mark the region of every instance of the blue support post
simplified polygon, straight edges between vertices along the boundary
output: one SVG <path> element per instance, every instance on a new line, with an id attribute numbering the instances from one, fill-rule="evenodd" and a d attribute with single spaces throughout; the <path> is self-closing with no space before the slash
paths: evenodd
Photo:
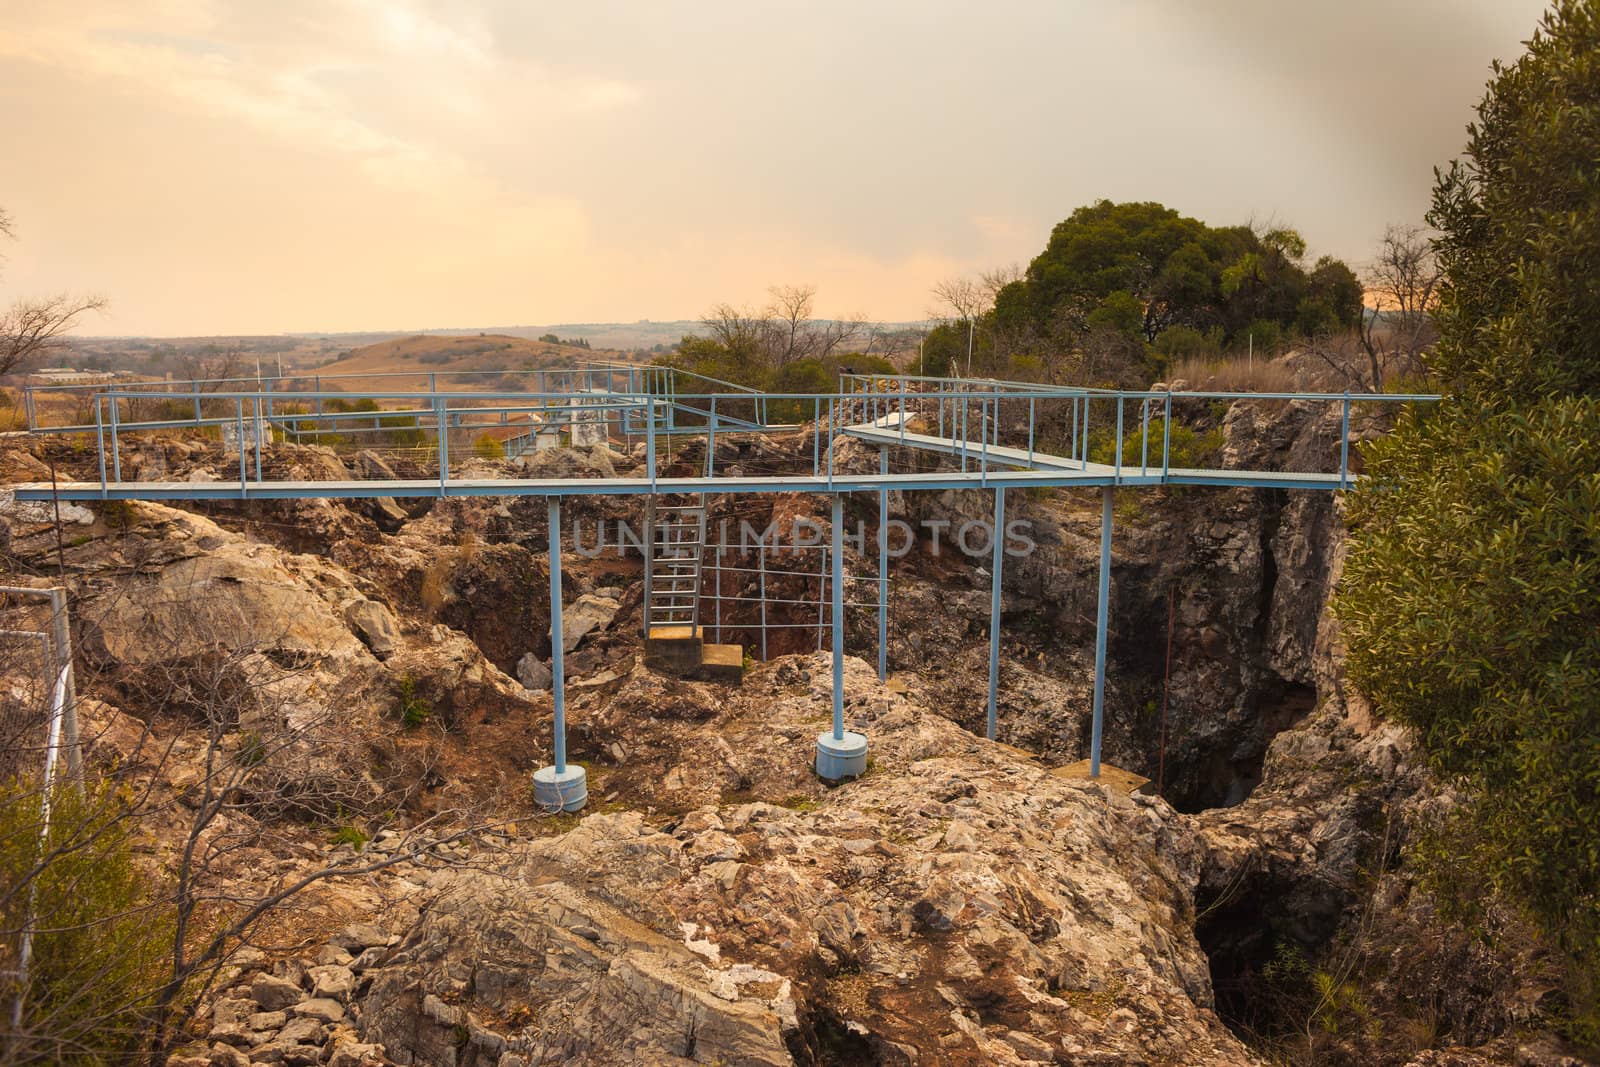
<path id="1" fill-rule="evenodd" d="M 1150 397 L 1146 396 L 1141 399 L 1141 475 L 1148 474 L 1148 422 Z"/>
<path id="2" fill-rule="evenodd" d="M 534 772 L 534 802 L 546 813 L 573 812 L 581 809 L 587 801 L 586 772 L 582 766 L 567 766 L 566 755 L 561 569 L 560 496 L 548 496 L 547 502 L 551 612 L 551 663 L 553 711 L 553 765 L 540 768 Z"/>
<path id="3" fill-rule="evenodd" d="M 236 401 L 236 425 L 237 445 L 239 453 L 239 471 L 241 496 L 247 491 L 247 468 L 243 413 L 243 399 L 239 397 Z"/>
<path id="4" fill-rule="evenodd" d="M 1085 470 L 1089 461 L 1089 441 L 1091 417 L 1090 406 L 1091 395 L 1085 393 L 1083 399 L 1082 440 L 1082 462 Z"/>
<path id="5" fill-rule="evenodd" d="M 844 634 L 843 567 L 843 498 L 841 494 L 832 494 L 831 566 L 832 586 L 830 591 L 832 608 L 832 730 L 818 735 L 815 769 L 819 777 L 829 781 L 837 781 L 860 776 L 866 770 L 867 740 L 864 735 L 845 730 L 843 716 L 843 656 Z"/>
<path id="6" fill-rule="evenodd" d="M 705 468 L 705 475 L 708 479 L 714 476 L 714 459 L 716 424 L 716 396 L 712 395 L 710 402 L 710 408 L 708 420 L 707 449 Z"/>
<path id="7" fill-rule="evenodd" d="M 887 523 L 888 519 L 888 488 L 879 488 L 878 547 L 878 674 L 880 682 L 886 680 L 888 555 Z M 888 449 L 879 448 L 879 473 L 886 476 L 888 472 Z"/>
<path id="8" fill-rule="evenodd" d="M 113 394 L 109 397 L 110 417 L 110 426 L 113 468 L 114 479 L 121 482 L 119 440 L 118 432 L 119 414 L 118 398 Z"/>
<path id="9" fill-rule="evenodd" d="M 828 483 L 831 490 L 834 473 L 834 423 L 836 408 L 835 400 L 830 397 L 828 412 L 828 434 L 829 444 L 827 450 L 827 473 Z"/>
<path id="10" fill-rule="evenodd" d="M 1344 396 L 1342 406 L 1340 468 L 1340 478 L 1339 485 L 1340 489 L 1347 489 L 1349 484 L 1348 475 L 1348 461 L 1349 429 L 1351 402 L 1348 392 Z"/>
<path id="11" fill-rule="evenodd" d="M 820 437 L 821 433 L 820 396 L 814 398 L 813 429 L 813 476 L 818 475 L 820 468 Z"/>
<path id="12" fill-rule="evenodd" d="M 98 462 L 101 487 L 101 497 L 105 498 L 107 494 L 106 448 L 102 410 L 101 397 L 95 396 L 95 414 Z"/>
<path id="13" fill-rule="evenodd" d="M 657 476 L 655 429 L 656 423 L 656 403 L 654 399 L 647 399 L 646 442 L 646 465 L 653 493 Z"/>
<path id="14" fill-rule="evenodd" d="M 448 477 L 448 428 L 444 403 L 442 399 L 434 398 L 434 405 L 436 418 L 437 442 L 439 469 L 439 483 L 441 496 L 445 495 L 444 490 Z"/>
<path id="15" fill-rule="evenodd" d="M 758 545 L 759 596 L 761 627 L 760 634 L 761 656 L 762 662 L 766 662 L 768 655 L 767 649 L 768 611 L 766 590 L 765 543 L 767 531 L 763 529 Z"/>
<path id="16" fill-rule="evenodd" d="M 1071 421 L 1069 455 L 1069 459 L 1076 459 L 1078 455 L 1078 414 L 1079 404 L 1077 396 L 1071 399 Z"/>
<path id="17" fill-rule="evenodd" d="M 1120 482 L 1123 462 L 1123 422 L 1124 408 L 1123 397 L 1119 392 L 1117 396 L 1116 441 L 1115 471 L 1116 477 Z"/>
<path id="18" fill-rule="evenodd" d="M 1165 397 L 1165 409 L 1163 419 L 1162 473 L 1163 479 L 1168 476 L 1170 468 L 1170 432 L 1172 399 L 1170 390 Z"/>
<path id="19" fill-rule="evenodd" d="M 981 440 L 980 463 L 980 486 L 987 485 L 987 462 L 989 447 L 989 433 L 988 426 L 990 417 L 989 410 L 989 403 L 985 401 L 980 401 L 980 436 Z"/>
<path id="20" fill-rule="evenodd" d="M 255 476 L 258 483 L 263 480 L 262 465 L 262 458 L 263 444 L 262 437 L 263 423 L 261 407 L 261 398 L 253 398 L 252 434 L 255 450 L 254 462 L 255 468 Z"/>
<path id="21" fill-rule="evenodd" d="M 1001 599 L 1005 533 L 1005 486 L 995 488 L 994 523 L 992 534 L 990 645 L 987 701 L 986 738 L 995 741 L 997 734 L 997 696 L 999 677 L 1001 632 Z"/>
<path id="22" fill-rule="evenodd" d="M 1107 638 L 1113 504 L 1114 490 L 1110 485 L 1102 489 L 1102 517 L 1097 602 L 1097 618 L 1090 764 L 1090 778 L 1099 778 L 1101 759 Z"/>
<path id="23" fill-rule="evenodd" d="M 960 397 L 960 427 L 962 470 L 964 474 L 968 469 L 967 411 L 968 407 L 967 398 L 964 391 Z"/>

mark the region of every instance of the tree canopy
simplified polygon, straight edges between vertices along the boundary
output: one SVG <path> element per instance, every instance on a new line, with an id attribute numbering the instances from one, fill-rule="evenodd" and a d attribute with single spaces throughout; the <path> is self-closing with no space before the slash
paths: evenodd
<path id="1" fill-rule="evenodd" d="M 1462 787 L 1466 801 L 1443 831 L 1448 857 L 1438 870 L 1441 889 L 1471 908 L 1489 899 L 1531 912 L 1569 959 L 1568 1022 L 1575 1037 L 1600 1045 L 1600 720 L 1600 286 L 1600 1 L 1560 0 L 1516 64 L 1496 68 L 1462 160 L 1439 173 L 1431 217 L 1444 276 L 1437 319 L 1441 337 L 1430 363 L 1452 392 L 1435 412 L 1416 412 L 1367 452 L 1367 475 L 1351 498 L 1352 541 L 1337 605 L 1350 644 L 1350 674 L 1381 711 L 1413 726 L 1432 765 Z"/>
<path id="2" fill-rule="evenodd" d="M 1203 333 L 1212 332 L 1226 345 L 1242 340 L 1256 323 L 1271 324 L 1278 333 L 1307 335 L 1356 324 L 1361 313 L 1361 287 L 1353 271 L 1337 259 L 1323 257 L 1307 267 L 1305 241 L 1287 227 L 1258 231 L 1248 226 L 1213 227 L 1155 202 L 1116 203 L 1103 200 L 1078 209 L 1054 228 L 1045 250 L 1031 262 L 1023 278 L 1002 288 L 995 303 L 996 324 L 1002 331 L 1036 337 L 1069 338 L 1105 326 L 1153 344 L 1168 329 L 1180 326 Z"/>

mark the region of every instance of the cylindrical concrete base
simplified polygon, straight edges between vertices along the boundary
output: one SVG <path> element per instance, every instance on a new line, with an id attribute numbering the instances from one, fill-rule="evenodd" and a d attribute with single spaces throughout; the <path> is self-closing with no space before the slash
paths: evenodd
<path id="1" fill-rule="evenodd" d="M 587 799 L 586 770 L 582 767 L 569 763 L 564 772 L 558 773 L 554 766 L 542 767 L 535 771 L 533 777 L 534 803 L 542 810 L 549 813 L 562 812 L 576 812 L 585 806 Z"/>
<path id="2" fill-rule="evenodd" d="M 866 772 L 868 744 L 867 738 L 861 734 L 847 731 L 837 740 L 829 730 L 818 735 L 815 769 L 819 777 L 828 781 L 839 781 L 860 776 Z"/>

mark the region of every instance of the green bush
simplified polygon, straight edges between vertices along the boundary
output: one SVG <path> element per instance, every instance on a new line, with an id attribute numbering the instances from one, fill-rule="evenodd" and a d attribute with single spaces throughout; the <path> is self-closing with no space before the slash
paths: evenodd
<path id="1" fill-rule="evenodd" d="M 52 790 L 50 830 L 41 843 L 42 811 L 37 788 L 13 779 L 0 786 L 0 913 L 6 931 L 21 930 L 31 904 L 34 933 L 21 1029 L 7 1037 L 7 1061 L 88 1064 L 132 1061 L 147 1036 L 148 1014 L 166 976 L 173 928 L 157 883 L 136 864 L 131 820 L 123 796 L 105 784 L 81 794 L 66 785 Z M 10 977 L 0 984 L 8 1012 L 18 991 Z"/>
<path id="2" fill-rule="evenodd" d="M 1221 428 L 1201 432 L 1179 421 L 1174 421 L 1166 445 L 1169 453 L 1168 465 L 1173 468 L 1203 468 L 1208 466 L 1224 443 Z M 1165 419 L 1152 416 L 1143 435 L 1136 417 L 1124 424 L 1122 447 L 1122 467 L 1139 466 L 1143 444 L 1148 439 L 1147 463 L 1152 467 L 1161 468 Z M 1091 462 L 1109 465 L 1116 464 L 1116 432 L 1114 426 L 1094 426 L 1089 434 L 1089 457 Z"/>
<path id="3" fill-rule="evenodd" d="M 473 445 L 473 453 L 480 458 L 491 460 L 503 459 L 505 455 L 504 447 L 501 442 L 490 435 L 486 434 L 477 438 Z"/>
<path id="4" fill-rule="evenodd" d="M 406 728 L 416 728 L 428 721 L 432 713 L 431 703 L 418 692 L 416 678 L 407 674 L 399 681 L 396 713 Z"/>
<path id="5" fill-rule="evenodd" d="M 1366 448 L 1366 476 L 1351 498 L 1352 541 L 1336 607 L 1350 644 L 1349 672 L 1380 711 L 1415 727 L 1428 760 L 1465 796 L 1445 831 L 1462 849 L 1417 857 L 1449 904 L 1466 913 L 1495 903 L 1531 914 L 1568 961 L 1565 1022 L 1572 1037 L 1600 1046 L 1600 722 L 1600 302 L 1600 197 L 1593 177 L 1600 141 L 1600 3 L 1563 0 L 1552 10 L 1521 61 L 1498 70 L 1472 131 L 1466 160 L 1441 173 L 1430 216 L 1447 281 L 1439 313 L 1440 341 L 1431 365 L 1454 392 L 1435 413 L 1407 412 L 1392 435 Z"/>

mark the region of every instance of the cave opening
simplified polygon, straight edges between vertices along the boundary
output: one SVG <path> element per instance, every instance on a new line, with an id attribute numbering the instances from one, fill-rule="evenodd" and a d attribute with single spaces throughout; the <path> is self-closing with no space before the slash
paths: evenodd
<path id="1" fill-rule="evenodd" d="M 1191 764 L 1178 775 L 1172 776 L 1172 759 L 1168 758 L 1169 783 L 1163 792 L 1164 798 L 1177 810 L 1191 814 L 1215 808 L 1238 806 L 1249 797 L 1262 780 L 1266 753 L 1273 738 L 1303 721 L 1316 707 L 1316 691 L 1311 685 L 1275 678 L 1258 688 L 1251 698 L 1251 727 L 1243 738 L 1191 757 Z"/>

